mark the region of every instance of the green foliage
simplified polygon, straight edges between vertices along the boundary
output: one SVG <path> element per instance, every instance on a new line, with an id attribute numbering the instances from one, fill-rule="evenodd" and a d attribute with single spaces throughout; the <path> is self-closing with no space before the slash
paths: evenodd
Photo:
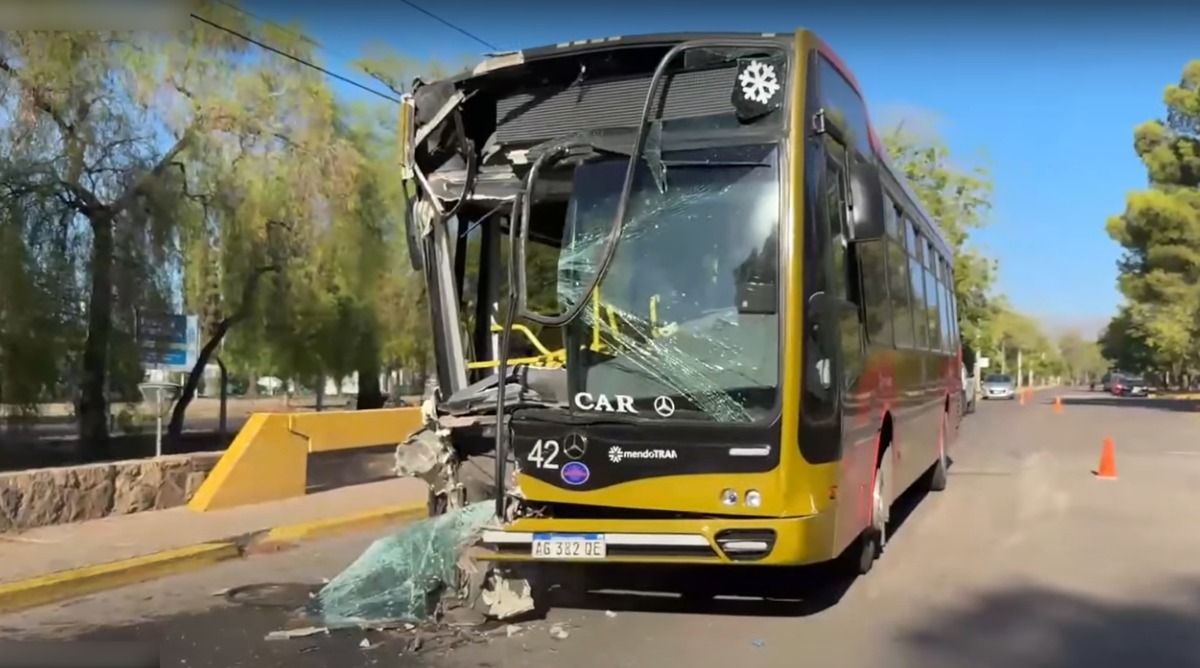
<path id="1" fill-rule="evenodd" d="M 1195 369 L 1200 360 L 1200 352 L 1195 343 L 1200 335 L 1200 59 L 1186 65 L 1180 83 L 1166 87 L 1163 99 L 1167 109 L 1166 119 L 1143 123 L 1134 130 L 1134 149 L 1147 168 L 1149 187 L 1129 194 L 1124 212 L 1107 220 L 1107 232 L 1126 250 L 1119 264 L 1119 287 L 1127 302 L 1104 336 L 1104 355 L 1128 371 L 1158 369 L 1176 374 Z"/>
<path id="2" fill-rule="evenodd" d="M 1135 326 L 1130 309 L 1126 306 L 1110 321 L 1101 334 L 1099 342 L 1101 353 L 1111 367 L 1126 371 L 1135 371 L 1153 368 L 1155 362 L 1153 350 L 1143 335 Z"/>
<path id="3" fill-rule="evenodd" d="M 423 374 L 431 353 L 423 280 L 409 268 L 403 230 L 405 199 L 395 167 L 397 109 L 391 102 L 342 104 L 322 74 L 203 24 L 191 23 L 174 33 L 0 33 L 0 356 L 0 403 L 34 408 L 41 402 L 76 398 L 86 378 L 93 392 L 103 384 L 112 400 L 135 398 L 144 373 L 133 337 L 137 311 L 184 311 L 201 315 L 202 340 L 229 331 L 218 351 L 235 375 L 249 379 L 272 375 L 313 385 L 325 376 L 368 375 L 403 368 Z M 261 25 L 221 2 L 203 2 L 200 14 L 307 60 L 315 60 L 312 41 L 292 31 Z M 356 65 L 399 89 L 420 70 L 436 73 L 440 65 L 415 63 L 386 49 L 372 49 Z M 108 411 L 93 400 L 84 412 Z M 111 253 L 99 243 L 111 233 Z"/>
<path id="4" fill-rule="evenodd" d="M 1101 344 L 1095 341 L 1087 341 L 1077 333 L 1071 332 L 1060 337 L 1058 347 L 1063 359 L 1064 370 L 1068 377 L 1081 381 L 1085 379 L 1098 380 L 1108 368 L 1108 364 L 1101 352 Z"/>

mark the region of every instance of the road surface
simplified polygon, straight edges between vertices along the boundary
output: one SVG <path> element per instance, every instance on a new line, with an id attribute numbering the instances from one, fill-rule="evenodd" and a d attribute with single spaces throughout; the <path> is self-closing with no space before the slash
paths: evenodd
<path id="1" fill-rule="evenodd" d="M 630 592 L 560 593 L 547 619 L 527 622 L 454 644 L 434 638 L 410 652 L 411 633 L 347 631 L 301 639 L 266 641 L 264 635 L 289 623 L 286 608 L 230 603 L 210 593 L 223 587 L 262 582 L 317 583 L 350 562 L 373 537 L 362 535 L 314 544 L 291 552 L 253 558 L 73 602 L 0 617 L 0 637 L 142 639 L 159 643 L 165 665 L 186 666 L 536 666 L 861 666 L 1080 667 L 1200 665 L 1200 536 L 1195 518 L 1200 499 L 1200 419 L 1195 403 L 1113 398 L 1084 391 L 1064 393 L 1064 413 L 1054 414 L 1043 392 L 1035 405 L 980 401 L 977 413 L 966 418 L 947 492 L 900 502 L 907 513 L 874 571 L 851 582 L 831 582 L 820 574 L 777 571 L 753 577 L 748 584 L 782 601 L 716 599 L 700 601 L 650 592 L 646 578 L 626 578 L 610 585 Z M 1104 481 L 1093 478 L 1105 436 L 1115 439 L 1119 480 Z M 304 598 L 303 589 L 282 591 L 282 606 Z M 552 638 L 550 627 L 557 624 L 567 638 Z"/>

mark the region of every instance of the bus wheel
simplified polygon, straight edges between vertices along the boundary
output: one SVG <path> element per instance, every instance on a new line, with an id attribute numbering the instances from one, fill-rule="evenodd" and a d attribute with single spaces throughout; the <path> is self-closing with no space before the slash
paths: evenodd
<path id="1" fill-rule="evenodd" d="M 941 491 L 945 490 L 948 484 L 948 460 L 945 447 L 946 441 L 946 432 L 945 419 L 943 421 L 939 434 L 939 445 L 938 458 L 929 475 L 929 482 L 928 486 L 931 491 Z"/>
<path id="2" fill-rule="evenodd" d="M 855 560 L 853 564 L 859 574 L 865 575 L 870 571 L 875 560 L 881 555 L 886 544 L 887 528 L 890 512 L 891 457 L 889 452 L 885 451 L 880 463 L 875 472 L 875 480 L 872 495 L 872 514 L 871 525 L 862 532 L 850 552 L 850 556 Z"/>

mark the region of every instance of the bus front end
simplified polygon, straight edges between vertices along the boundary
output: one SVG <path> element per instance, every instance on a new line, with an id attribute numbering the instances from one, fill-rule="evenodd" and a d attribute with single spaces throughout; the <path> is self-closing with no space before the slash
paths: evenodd
<path id="1" fill-rule="evenodd" d="M 438 411 L 451 441 L 465 501 L 496 498 L 496 517 L 481 537 L 475 554 L 489 560 L 792 565 L 833 559 L 862 522 L 833 513 L 842 469 L 833 457 L 809 459 L 800 445 L 805 296 L 803 290 L 806 143 L 805 57 L 816 39 L 804 31 L 791 35 L 676 35 L 594 40 L 496 56 L 465 76 L 416 88 L 408 110 L 413 135 L 403 154 L 415 193 L 408 238 L 427 280 L 438 368 Z M 813 453 L 841 430 L 812 428 Z"/>

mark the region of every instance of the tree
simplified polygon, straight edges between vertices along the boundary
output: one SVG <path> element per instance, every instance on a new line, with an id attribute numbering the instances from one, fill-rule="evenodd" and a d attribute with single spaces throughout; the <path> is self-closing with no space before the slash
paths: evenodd
<path id="1" fill-rule="evenodd" d="M 1099 338 L 1101 353 L 1111 366 L 1127 372 L 1147 371 L 1153 369 L 1155 353 L 1142 333 L 1135 327 L 1134 320 L 1129 308 L 1125 305 L 1107 325 Z"/>
<path id="2" fill-rule="evenodd" d="M 1129 194 L 1124 214 L 1108 219 L 1107 232 L 1126 250 L 1119 263 L 1119 286 L 1127 302 L 1110 327 L 1105 353 L 1126 364 L 1155 365 L 1175 377 L 1196 367 L 1200 357 L 1196 342 L 1200 332 L 1200 59 L 1187 64 L 1179 84 L 1168 86 L 1163 97 L 1167 110 L 1166 118 L 1141 124 L 1134 131 L 1134 150 L 1147 168 L 1149 187 Z M 1132 346 L 1127 350 L 1117 349 L 1121 345 Z M 1142 358 L 1147 351 L 1151 359 Z"/>
<path id="3" fill-rule="evenodd" d="M 55 218 L 86 238 L 86 332 L 82 353 L 78 409 L 81 446 L 93 456 L 104 454 L 108 443 L 107 385 L 114 338 L 114 306 L 122 319 L 149 290 L 154 293 L 171 264 L 166 250 L 177 219 L 176 206 L 187 196 L 187 187 L 175 165 L 206 128 L 219 128 L 227 117 L 222 106 L 198 98 L 199 91 L 220 91 L 225 78 L 220 67 L 207 66 L 197 54 L 240 49 L 225 37 L 200 29 L 181 39 L 145 34 L 78 32 L 9 32 L 0 39 L 0 84 L 15 123 L 9 138 L 23 160 L 7 163 L 4 177 L 11 193 L 56 204 Z M 195 56 L 173 70 L 163 68 L 173 52 L 160 46 L 187 43 Z M 162 85 L 164 74 L 172 86 Z"/>
<path id="4" fill-rule="evenodd" d="M 1059 339 L 1058 345 L 1067 375 L 1073 380 L 1080 381 L 1087 379 L 1094 381 L 1104 374 L 1107 369 L 1107 363 L 1103 356 L 1098 342 L 1085 340 L 1078 332 L 1068 332 Z"/>

